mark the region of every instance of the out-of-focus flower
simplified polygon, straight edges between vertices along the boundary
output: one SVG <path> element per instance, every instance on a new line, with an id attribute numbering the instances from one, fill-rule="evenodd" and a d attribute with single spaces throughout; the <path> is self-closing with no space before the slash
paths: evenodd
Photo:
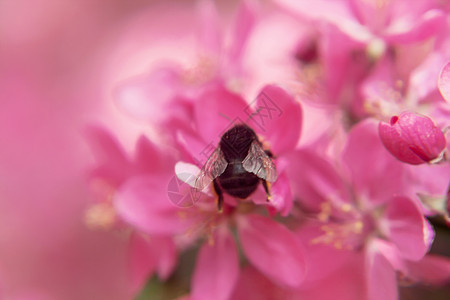
<path id="1" fill-rule="evenodd" d="M 114 138 L 105 130 L 100 127 L 91 126 L 87 132 L 91 147 L 97 159 L 97 165 L 91 172 L 89 181 L 95 197 L 86 214 L 87 225 L 92 228 L 115 229 L 126 231 L 132 231 L 129 250 L 131 285 L 134 292 L 141 290 L 144 283 L 153 273 L 157 273 L 162 280 L 168 278 L 176 264 L 177 251 L 172 235 L 184 228 L 175 208 L 167 199 L 167 191 L 159 185 L 162 181 L 164 188 L 172 176 L 171 171 L 175 162 L 172 156 L 164 153 L 155 145 L 142 136 L 137 142 L 134 157 L 130 158 Z M 142 197 L 145 201 L 138 203 L 132 201 L 137 197 Z M 129 209 L 133 204 L 140 205 L 134 210 Z M 151 206 L 151 209 L 147 209 L 142 205 Z"/>
<path id="2" fill-rule="evenodd" d="M 439 74 L 438 86 L 442 96 L 448 102 L 450 102 L 450 62 L 445 65 L 441 71 L 440 76 Z"/>
<path id="3" fill-rule="evenodd" d="M 183 100 L 194 99 L 211 85 L 221 84 L 236 90 L 240 90 L 245 73 L 242 63 L 242 58 L 249 34 L 254 26 L 256 15 L 253 1 L 242 1 L 236 14 L 234 22 L 231 26 L 231 33 L 221 29 L 220 18 L 216 5 L 213 1 L 199 1 L 197 7 L 197 15 L 200 22 L 197 33 L 196 55 L 190 61 L 191 66 L 187 67 L 177 63 L 175 58 L 171 61 L 162 62 L 148 73 L 126 80 L 118 84 L 114 92 L 115 101 L 123 111 L 138 119 L 159 125 L 163 122 L 167 123 L 179 120 L 184 120 L 188 117 L 186 109 L 187 103 L 183 103 Z M 185 54 L 185 49 L 175 54 L 181 56 Z"/>
<path id="4" fill-rule="evenodd" d="M 380 122 L 379 127 L 379 131 L 380 137 L 384 145 L 395 157 L 401 161 L 412 164 L 416 164 L 429 163 L 441 157 L 446 146 L 446 140 L 444 135 L 441 130 L 437 127 L 430 118 L 410 112 L 404 112 L 397 116 L 393 116 L 388 124 Z"/>
<path id="5" fill-rule="evenodd" d="M 323 92 L 315 88 L 322 102 L 337 104 L 353 117 L 363 118 L 368 115 L 377 115 L 379 108 L 376 99 L 380 92 L 392 95 L 403 91 L 408 84 L 406 76 L 424 61 L 439 67 L 432 72 L 439 72 L 440 68 L 439 64 L 447 57 L 448 46 L 440 38 L 448 30 L 445 25 L 445 6 L 432 1 L 418 1 L 411 6 L 409 1 L 340 1 L 316 1 L 312 3 L 304 1 L 279 0 L 279 4 L 290 13 L 296 14 L 304 22 L 321 35 L 312 34 L 312 44 L 316 46 L 318 55 L 313 63 L 319 71 L 313 83 L 321 82 Z M 368 97 L 364 82 L 380 69 L 384 69 L 384 64 L 392 65 L 395 85 L 387 87 L 384 82 Z M 416 88 L 420 90 L 420 86 L 429 82 L 430 72 L 416 83 Z M 409 53 L 405 59 L 403 53 Z M 394 106 L 397 99 L 392 99 Z M 423 47 L 424 43 L 430 47 Z M 398 112 L 390 112 L 391 115 Z"/>

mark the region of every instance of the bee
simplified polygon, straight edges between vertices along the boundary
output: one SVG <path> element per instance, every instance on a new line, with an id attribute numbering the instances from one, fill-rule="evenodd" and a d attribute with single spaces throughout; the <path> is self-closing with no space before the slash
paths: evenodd
<path id="1" fill-rule="evenodd" d="M 270 199 L 269 183 L 275 182 L 277 178 L 277 172 L 274 162 L 272 161 L 273 155 L 270 150 L 264 150 L 262 144 L 253 130 L 248 126 L 244 124 L 237 124 L 227 131 L 222 135 L 218 146 L 210 156 L 202 168 L 194 184 L 195 189 L 202 190 L 212 183 L 215 192 L 218 198 L 218 210 L 222 212 L 223 202 L 223 192 L 240 199 L 247 199 L 256 189 L 261 181 L 266 193 L 268 202 Z"/>

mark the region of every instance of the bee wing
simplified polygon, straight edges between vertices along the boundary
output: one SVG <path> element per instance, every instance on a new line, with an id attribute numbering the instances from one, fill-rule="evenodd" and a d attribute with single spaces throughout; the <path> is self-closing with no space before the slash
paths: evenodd
<path id="1" fill-rule="evenodd" d="M 277 174 L 275 165 L 269 156 L 265 152 L 258 141 L 254 140 L 251 145 L 248 154 L 242 163 L 245 170 L 256 175 L 260 178 L 265 180 L 269 182 L 274 182 L 277 178 Z"/>
<path id="2" fill-rule="evenodd" d="M 222 174 L 225 170 L 228 164 L 220 148 L 217 148 L 211 155 L 206 162 L 195 181 L 194 185 L 197 190 L 202 190 L 206 187 L 216 178 Z"/>

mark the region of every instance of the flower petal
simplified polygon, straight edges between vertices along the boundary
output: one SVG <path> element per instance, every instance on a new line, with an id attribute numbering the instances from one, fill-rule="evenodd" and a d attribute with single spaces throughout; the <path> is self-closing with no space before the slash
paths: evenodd
<path id="1" fill-rule="evenodd" d="M 338 201 L 348 201 L 350 198 L 346 187 L 340 175 L 337 170 L 329 161 L 318 155 L 311 149 L 302 149 L 294 152 L 286 156 L 287 170 L 288 177 L 291 178 L 292 192 L 298 197 L 301 204 L 306 210 L 319 213 L 322 203 L 335 200 Z"/>
<path id="2" fill-rule="evenodd" d="M 441 93 L 444 99 L 448 102 L 450 102 L 450 62 L 448 62 L 443 68 L 440 73 L 438 81 L 438 86 Z"/>
<path id="3" fill-rule="evenodd" d="M 220 227 L 214 235 L 213 244 L 205 243 L 200 250 L 197 260 L 192 280 L 192 298 L 198 300 L 222 299 L 224 300 L 229 299 L 239 275 L 239 264 L 237 248 L 233 238 L 229 231 L 224 227 Z"/>
<path id="4" fill-rule="evenodd" d="M 266 85 L 261 91 L 257 97 L 257 103 L 250 124 L 254 125 L 254 129 L 258 132 L 262 133 L 270 144 L 270 148 L 276 155 L 294 149 L 297 144 L 300 137 L 302 122 L 302 110 L 300 104 L 294 100 L 294 98 L 279 87 L 272 85 Z"/>
<path id="5" fill-rule="evenodd" d="M 180 79 L 180 71 L 175 67 L 171 66 L 158 69 L 149 74 L 129 79 L 128 81 L 122 83 L 115 89 L 114 94 L 115 101 L 119 108 L 133 117 L 141 120 L 150 121 L 158 124 L 171 117 L 171 113 L 175 114 L 175 109 L 181 106 L 170 105 L 170 102 L 179 90 L 181 86 Z"/>
<path id="6" fill-rule="evenodd" d="M 138 234 L 134 233 L 130 239 L 129 253 L 129 257 L 131 284 L 132 293 L 136 293 L 142 289 L 145 283 L 155 270 L 156 266 L 156 262 L 157 258 L 153 254 L 150 246 L 147 240 L 142 236 Z"/>
<path id="7" fill-rule="evenodd" d="M 173 156 L 168 155 L 160 148 L 147 138 L 147 137 L 143 135 L 139 137 L 136 145 L 134 165 L 138 173 L 143 173 L 141 174 L 150 173 L 168 173 L 173 171 L 172 166 L 175 164 Z"/>
<path id="8" fill-rule="evenodd" d="M 422 260 L 415 262 L 408 262 L 408 277 L 414 281 L 418 281 L 424 283 L 435 285 L 442 285 L 450 283 L 450 259 L 447 257 L 429 254 L 425 256 Z"/>
<path id="9" fill-rule="evenodd" d="M 405 167 L 385 150 L 378 136 L 376 123 L 370 120 L 359 122 L 350 132 L 347 143 L 343 154 L 343 158 L 351 173 L 351 177 L 354 185 L 361 195 L 365 195 L 373 204 L 382 203 L 388 201 L 393 194 L 404 194 L 406 189 L 404 179 Z"/>
<path id="10" fill-rule="evenodd" d="M 405 18 L 396 18 L 384 33 L 386 40 L 393 43 L 410 43 L 419 42 L 436 34 L 445 26 L 446 16 L 442 11 L 435 9 L 426 12 L 418 18 L 416 17 L 413 18 L 409 16 Z"/>
<path id="11" fill-rule="evenodd" d="M 195 103 L 194 110 L 196 125 L 199 134 L 203 139 L 205 146 L 210 143 L 213 145 L 217 145 L 220 138 L 228 129 L 237 123 L 245 123 L 251 113 L 246 113 L 249 111 L 249 107 L 245 101 L 239 95 L 232 93 L 221 86 L 217 86 L 204 92 Z"/>
<path id="12" fill-rule="evenodd" d="M 367 282 L 368 300 L 380 300 L 378 299 L 394 300 L 398 299 L 397 282 L 396 275 L 394 270 L 387 259 L 383 255 L 376 251 L 369 251 L 366 255 L 366 266 Z"/>
<path id="13" fill-rule="evenodd" d="M 355 254 L 354 250 L 336 247 L 333 241 L 324 241 L 323 237 L 324 237 L 328 234 L 323 230 L 324 226 L 324 222 L 312 221 L 305 221 L 297 231 L 297 235 L 300 240 L 305 242 L 305 248 L 308 258 L 308 272 L 304 282 L 302 283 L 302 287 L 306 287 L 311 286 L 329 276 L 350 262 L 355 258 Z"/>
<path id="14" fill-rule="evenodd" d="M 423 217 L 421 212 L 415 203 L 407 197 L 402 197 L 398 196 L 390 200 L 386 209 L 385 216 L 387 218 L 386 223 L 388 230 L 388 235 L 391 242 L 395 244 L 403 258 L 410 260 L 419 260 L 425 255 L 429 248 L 431 243 L 429 237 L 431 233 L 428 232 L 427 222 Z"/>
<path id="15" fill-rule="evenodd" d="M 300 285 L 305 275 L 306 269 L 306 265 L 302 247 L 295 235 L 282 225 L 268 218 L 256 215 L 249 215 L 245 218 L 240 218 L 238 224 L 238 232 L 243 249 L 248 259 L 258 270 L 277 283 L 285 286 L 296 287 Z"/>
<path id="16" fill-rule="evenodd" d="M 291 190 L 288 178 L 286 173 L 281 173 L 276 182 L 272 186 L 270 191 L 271 193 L 271 198 L 270 202 L 282 216 L 287 216 L 291 210 L 293 205 L 293 199 Z"/>
<path id="17" fill-rule="evenodd" d="M 120 187 L 114 198 L 114 202 L 116 210 L 123 219 L 138 229 L 150 234 L 167 234 L 182 233 L 187 230 L 191 220 L 181 217 L 178 208 L 170 202 L 167 189 L 168 185 L 167 180 L 150 176 L 146 177 L 133 177 Z"/>
<path id="18" fill-rule="evenodd" d="M 145 236 L 135 232 L 131 235 L 129 250 L 129 259 L 132 284 L 131 284 L 133 292 L 139 292 L 148 279 L 152 276 L 154 271 L 158 272 L 159 277 L 163 280 L 167 279 L 176 265 L 177 257 L 175 244 L 171 238 L 164 236 Z"/>
<path id="19" fill-rule="evenodd" d="M 201 0 L 203 1 L 198 1 L 198 11 L 200 24 L 198 32 L 199 32 L 199 41 L 201 50 L 205 52 L 204 54 L 218 59 L 222 45 L 221 44 L 221 40 L 222 34 L 220 28 L 219 18 L 217 8 L 215 2 L 206 0 Z"/>
<path id="20" fill-rule="evenodd" d="M 250 33 L 254 26 L 255 22 L 255 8 L 250 1 L 242 1 L 238 9 L 237 13 L 235 17 L 232 39 L 232 43 L 229 50 L 228 57 L 229 61 L 227 63 L 237 66 L 241 61 L 242 52 L 245 47 Z"/>
<path id="21" fill-rule="evenodd" d="M 420 65 L 411 72 L 409 82 L 408 93 L 414 95 L 419 100 L 427 99 L 428 96 L 433 95 L 437 88 L 436 83 L 436 78 L 439 78 L 438 83 L 438 88 L 440 85 L 440 77 L 443 71 L 442 66 L 445 61 L 445 56 L 438 52 L 430 53 Z"/>
<path id="22" fill-rule="evenodd" d="M 104 176 L 113 181 L 114 184 L 118 184 L 126 178 L 130 171 L 131 163 L 125 151 L 119 143 L 105 128 L 98 126 L 91 126 L 86 129 L 85 133 L 99 166 L 98 169 L 94 171 L 95 174 Z"/>

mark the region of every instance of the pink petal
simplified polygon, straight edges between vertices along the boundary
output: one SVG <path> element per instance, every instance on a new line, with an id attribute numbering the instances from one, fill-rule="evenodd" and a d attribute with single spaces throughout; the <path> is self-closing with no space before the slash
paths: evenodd
<path id="1" fill-rule="evenodd" d="M 147 176 L 149 177 L 133 177 L 120 187 L 114 198 L 114 202 L 117 213 L 126 221 L 138 229 L 150 234 L 165 234 L 184 233 L 188 228 L 191 220 L 183 218 L 179 215 L 179 209 L 170 200 L 168 196 L 168 180 L 163 178 Z"/>
<path id="2" fill-rule="evenodd" d="M 342 28 L 336 24 L 327 24 L 323 29 L 324 33 L 319 45 L 324 72 L 324 80 L 328 99 L 326 100 L 330 103 L 335 104 L 342 98 L 341 95 L 346 87 L 347 82 L 357 81 L 360 78 L 354 78 L 354 74 L 359 68 L 364 67 L 364 64 L 354 64 L 351 57 L 347 53 L 356 52 L 359 50 L 363 50 L 366 44 L 354 40 L 346 33 L 342 32 Z"/>
<path id="3" fill-rule="evenodd" d="M 405 170 L 402 164 L 399 162 L 387 152 L 380 141 L 377 132 L 377 126 L 375 122 L 368 120 L 361 122 L 354 126 L 350 132 L 347 143 L 343 154 L 343 158 L 351 173 L 353 184 L 358 191 L 360 195 L 365 195 L 374 204 L 380 203 L 388 201 L 393 194 L 404 194 L 406 184 L 404 181 L 404 174 Z"/>
<path id="4" fill-rule="evenodd" d="M 450 283 L 450 260 L 448 257 L 433 255 L 426 255 L 422 260 L 415 262 L 408 262 L 408 276 L 411 280 L 433 285 L 444 285 Z"/>
<path id="5" fill-rule="evenodd" d="M 205 143 L 204 147 L 210 144 L 217 145 L 218 142 L 223 133 L 237 123 L 245 123 L 249 117 L 246 113 L 249 109 L 247 104 L 239 95 L 232 93 L 221 86 L 217 86 L 203 93 L 195 103 L 194 111 L 196 126 L 198 133 Z"/>
<path id="6" fill-rule="evenodd" d="M 199 300 L 222 299 L 224 300 L 229 299 L 239 275 L 239 263 L 236 245 L 232 236 L 226 228 L 222 227 L 217 230 L 213 237 L 212 244 L 206 242 L 202 247 L 198 255 L 192 280 L 192 298 Z"/>
<path id="7" fill-rule="evenodd" d="M 397 103 L 398 99 L 395 99 L 392 90 L 395 85 L 395 67 L 391 59 L 384 57 L 379 60 L 369 76 L 366 77 L 361 85 L 361 91 L 363 95 L 363 109 L 365 113 L 374 114 L 380 113 L 384 114 L 385 111 L 397 111 Z"/>
<path id="8" fill-rule="evenodd" d="M 312 285 L 304 285 L 295 298 L 291 300 L 299 299 L 306 300 L 326 300 L 330 299 L 343 300 L 357 300 L 366 299 L 364 292 L 364 273 L 361 255 L 357 253 L 353 253 L 352 257 L 347 262 L 334 272 Z"/>
<path id="9" fill-rule="evenodd" d="M 410 260 L 420 260 L 426 253 L 431 245 L 429 237 L 432 233 L 428 233 L 427 221 L 423 217 L 421 212 L 414 202 L 408 198 L 398 196 L 390 200 L 386 209 L 385 215 L 388 232 L 387 233 L 391 242 L 395 244 L 403 258 Z"/>
<path id="10" fill-rule="evenodd" d="M 380 238 L 373 238 L 366 244 L 367 248 L 371 251 L 375 251 L 379 253 L 384 256 L 384 257 L 390 264 L 394 270 L 403 273 L 406 271 L 405 261 L 402 256 L 395 244 L 390 241 Z"/>
<path id="11" fill-rule="evenodd" d="M 134 164 L 135 162 L 135 167 L 138 173 L 145 173 L 168 172 L 172 173 L 173 171 L 174 159 L 166 153 L 160 148 L 147 138 L 145 135 L 141 135 L 138 140 L 136 146 Z"/>
<path id="12" fill-rule="evenodd" d="M 349 5 L 347 5 L 341 1 L 336 1 L 318 0 L 314 1 L 302 0 L 276 0 L 276 3 L 286 8 L 287 10 L 300 16 L 301 19 L 308 21 L 314 20 L 331 24 L 338 26 L 340 30 L 348 36 L 355 40 L 362 41 L 368 41 L 372 36 L 368 28 L 362 25 L 356 20 L 352 11 Z"/>
<path id="13" fill-rule="evenodd" d="M 379 124 L 379 135 L 384 145 L 395 157 L 401 161 L 413 164 L 419 164 L 428 162 L 439 157 L 446 145 L 445 137 L 440 129 L 436 127 L 433 121 L 428 117 L 409 112 L 404 112 L 397 116 L 391 118 L 390 124 L 382 123 Z"/>
<path id="14" fill-rule="evenodd" d="M 127 81 L 120 84 L 115 90 L 113 95 L 119 108 L 133 117 L 138 119 L 152 122 L 158 124 L 181 112 L 177 111 L 180 106 L 171 105 L 171 101 L 180 90 L 181 85 L 180 80 L 180 71 L 174 66 L 158 69 L 147 75 L 132 78 Z"/>
<path id="15" fill-rule="evenodd" d="M 349 5 L 358 21 L 362 24 L 369 28 L 372 32 L 377 32 L 389 23 L 390 14 L 389 1 L 380 8 L 380 4 L 375 1 L 368 1 L 350 0 Z"/>
<path id="16" fill-rule="evenodd" d="M 294 149 L 297 144 L 300 137 L 302 122 L 302 110 L 300 104 L 294 100 L 292 96 L 288 94 L 282 89 L 274 85 L 266 85 L 261 91 L 257 97 L 256 105 L 254 108 L 255 113 L 253 115 L 250 123 L 256 131 L 262 133 L 270 144 L 270 148 L 276 155 Z"/>
<path id="17" fill-rule="evenodd" d="M 240 219 L 238 223 L 238 232 L 243 249 L 249 261 L 260 271 L 268 277 L 279 284 L 292 287 L 299 286 L 304 278 L 306 270 L 305 260 L 303 256 L 303 249 L 295 235 L 283 226 L 268 218 L 256 215 L 249 215 L 245 218 Z"/>
<path id="18" fill-rule="evenodd" d="M 385 39 L 393 43 L 413 43 L 422 41 L 430 37 L 435 35 L 445 27 L 446 19 L 446 14 L 439 10 L 429 10 L 418 18 L 408 17 L 410 18 L 396 18 L 384 33 Z"/>
<path id="19" fill-rule="evenodd" d="M 131 288 L 133 293 L 137 293 L 142 289 L 146 282 L 153 274 L 155 270 L 157 261 L 157 257 L 153 255 L 153 252 L 149 242 L 146 238 L 138 234 L 134 233 L 131 237 L 130 242 L 130 247 L 129 260 L 131 276 Z"/>
<path id="20" fill-rule="evenodd" d="M 161 245 L 160 252 L 159 260 L 157 268 L 157 272 L 159 277 L 163 280 L 167 280 L 174 270 L 177 264 L 177 250 L 175 245 L 171 239 L 167 238 L 163 238 L 159 240 L 153 240 L 154 245 Z"/>
<path id="21" fill-rule="evenodd" d="M 231 299 L 237 299 L 235 300 L 244 299 L 252 300 L 265 299 L 270 299 L 273 295 L 275 288 L 272 282 L 265 277 L 259 272 L 250 265 L 248 265 L 240 272 L 240 276 L 232 295 Z"/>
<path id="22" fill-rule="evenodd" d="M 350 198 L 345 184 L 337 170 L 328 160 L 326 160 L 311 149 L 302 149 L 294 152 L 286 156 L 287 172 L 288 176 L 291 180 L 292 192 L 298 197 L 301 204 L 307 211 L 319 212 L 322 203 L 332 200 L 344 201 L 348 201 Z"/>
<path id="23" fill-rule="evenodd" d="M 289 182 L 287 175 L 283 173 L 278 176 L 277 181 L 270 186 L 270 191 L 271 197 L 270 201 L 267 201 L 267 197 L 265 192 L 262 186 L 257 189 L 252 195 L 251 198 L 255 204 L 260 205 L 265 205 L 269 207 L 274 209 L 274 215 L 278 212 L 283 216 L 287 216 L 289 213 L 293 205 L 293 199 Z"/>
<path id="24" fill-rule="evenodd" d="M 450 62 L 448 62 L 442 69 L 439 76 L 438 82 L 438 86 L 442 96 L 448 102 L 450 102 Z"/>
<path id="25" fill-rule="evenodd" d="M 287 216 L 290 212 L 292 208 L 293 204 L 293 199 L 291 190 L 288 178 L 285 172 L 279 175 L 279 176 L 276 182 L 272 185 L 271 190 L 271 203 L 282 216 Z"/>
<path id="26" fill-rule="evenodd" d="M 206 0 L 198 1 L 198 5 L 199 23 L 199 29 L 196 31 L 199 32 L 199 41 L 201 50 L 205 52 L 204 55 L 211 56 L 218 60 L 220 54 L 222 38 L 222 34 L 220 28 L 220 20 L 215 2 Z"/>
<path id="27" fill-rule="evenodd" d="M 235 289 L 232 295 L 231 299 L 236 300 L 244 299 L 248 300 L 273 299 L 282 299 L 291 300 L 298 299 L 298 292 L 295 290 L 286 289 L 285 287 L 281 288 L 275 284 L 257 270 L 250 265 L 248 265 L 240 272 L 240 276 Z"/>
<path id="28" fill-rule="evenodd" d="M 438 53 L 430 53 L 420 65 L 412 71 L 410 75 L 410 79 L 408 87 L 408 92 L 414 95 L 419 100 L 427 99 L 428 96 L 435 95 L 433 94 L 436 90 L 436 78 L 439 78 L 439 73 L 441 72 L 443 63 L 446 61 L 442 54 Z M 438 101 L 441 101 L 440 97 Z M 438 85 L 439 87 L 439 80 Z"/>
<path id="29" fill-rule="evenodd" d="M 156 262 L 156 272 L 161 280 L 165 280 L 172 274 L 177 262 L 177 250 L 172 237 L 166 236 L 141 236 L 135 233 L 131 242 L 132 244 L 132 251 L 134 246 L 134 253 L 132 252 L 131 255 L 137 255 L 137 257 L 130 257 L 135 264 L 137 270 L 141 269 L 145 265 L 145 261 L 151 259 Z"/>
<path id="30" fill-rule="evenodd" d="M 177 132 L 176 139 L 177 145 L 180 151 L 184 152 L 186 157 L 192 160 L 193 163 L 200 168 L 204 165 L 212 153 L 216 148 L 218 144 L 216 140 L 208 142 L 203 141 L 201 137 L 198 136 L 198 134 L 188 131 L 181 130 Z"/>
<path id="31" fill-rule="evenodd" d="M 388 300 L 397 300 L 398 298 L 397 284 L 396 275 L 394 270 L 386 258 L 377 251 L 370 251 L 366 255 L 366 273 L 368 300 L 377 300 L 381 299 Z"/>
<path id="32" fill-rule="evenodd" d="M 328 243 L 320 242 L 320 238 L 326 236 L 327 233 L 322 229 L 325 223 L 316 221 L 305 221 L 297 232 L 299 240 L 303 241 L 305 246 L 305 252 L 308 258 L 308 272 L 301 286 L 306 288 L 319 282 L 334 273 L 352 260 L 355 256 L 354 250 L 349 250 L 335 247 L 333 241 Z"/>
<path id="33" fill-rule="evenodd" d="M 255 8 L 251 5 L 255 3 L 246 0 L 242 1 L 238 9 L 235 17 L 232 38 L 232 43 L 229 50 L 228 57 L 229 61 L 226 63 L 237 65 L 241 62 L 242 58 L 241 58 L 243 50 L 244 50 L 250 33 L 254 26 L 255 22 Z"/>
<path id="34" fill-rule="evenodd" d="M 94 172 L 105 176 L 116 184 L 118 184 L 125 179 L 131 170 L 131 163 L 124 150 L 117 140 L 105 128 L 98 126 L 90 126 L 85 132 L 87 139 L 96 159 L 99 169 Z"/>

